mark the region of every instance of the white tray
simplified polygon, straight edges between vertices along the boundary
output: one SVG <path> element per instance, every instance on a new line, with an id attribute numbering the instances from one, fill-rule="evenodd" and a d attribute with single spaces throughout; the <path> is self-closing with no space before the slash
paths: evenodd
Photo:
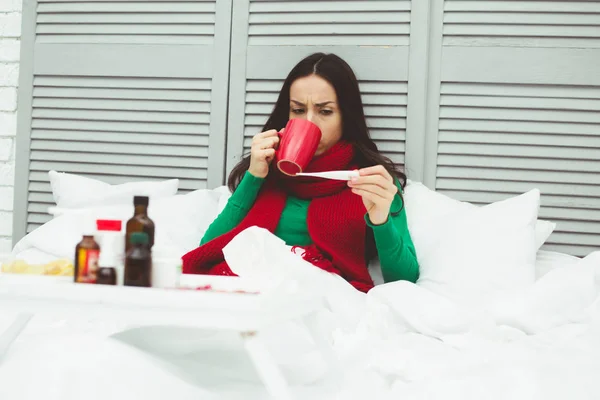
<path id="1" fill-rule="evenodd" d="M 280 321 L 303 317 L 318 309 L 322 304 L 321 300 L 302 294 L 287 295 L 263 293 L 239 293 L 234 291 L 239 290 L 254 292 L 259 288 L 236 277 L 182 275 L 181 280 L 184 286 L 195 287 L 208 285 L 220 291 L 145 288 L 83 284 L 74 284 L 71 278 L 5 274 L 0 274 L 0 309 L 34 313 L 45 312 L 76 311 L 86 313 L 103 314 L 142 320 L 147 323 L 192 326 L 219 329 L 232 329 L 240 331 L 256 331 L 263 327 Z"/>

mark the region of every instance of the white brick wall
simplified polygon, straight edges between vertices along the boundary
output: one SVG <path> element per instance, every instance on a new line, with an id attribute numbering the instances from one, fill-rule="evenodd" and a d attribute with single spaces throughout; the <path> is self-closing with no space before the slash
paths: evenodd
<path id="1" fill-rule="evenodd" d="M 0 255 L 11 251 L 12 233 L 13 198 L 15 163 L 15 146 L 18 78 L 19 68 L 19 58 L 22 0 L 0 0 Z"/>

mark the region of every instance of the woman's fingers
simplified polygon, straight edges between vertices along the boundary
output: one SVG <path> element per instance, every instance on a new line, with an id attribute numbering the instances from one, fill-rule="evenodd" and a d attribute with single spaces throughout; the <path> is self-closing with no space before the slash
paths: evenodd
<path id="1" fill-rule="evenodd" d="M 370 167 L 359 169 L 359 173 L 361 177 L 366 176 L 379 175 L 383 176 L 386 180 L 393 182 L 393 178 L 392 177 L 386 169 L 381 165 L 378 165 Z"/>
<path id="2" fill-rule="evenodd" d="M 352 192 L 355 194 L 360 196 L 364 199 L 366 199 L 374 205 L 374 206 L 380 204 L 384 199 L 380 196 L 369 191 L 362 189 L 356 188 L 352 188 Z M 368 213 L 372 210 L 367 210 Z"/>
<path id="3" fill-rule="evenodd" d="M 352 191 L 357 194 L 368 194 L 367 198 L 377 203 L 381 203 L 382 201 L 389 202 L 393 201 L 394 194 L 378 185 L 368 184 L 364 184 L 360 185 L 352 185 Z"/>
<path id="4" fill-rule="evenodd" d="M 253 140 L 261 140 L 270 137 L 277 136 L 277 130 L 273 129 L 266 131 L 256 134 L 253 138 Z"/>
<path id="5" fill-rule="evenodd" d="M 279 142 L 279 138 L 276 136 L 274 137 L 269 137 L 254 141 L 253 140 L 252 146 L 253 148 L 260 149 L 264 149 L 275 148 Z"/>
<path id="6" fill-rule="evenodd" d="M 350 186 L 354 186 L 366 184 L 376 185 L 386 190 L 391 191 L 395 191 L 395 186 L 392 181 L 386 179 L 384 176 L 378 174 L 376 175 L 360 176 L 360 177 L 352 179 L 349 183 Z"/>
<path id="7" fill-rule="evenodd" d="M 275 156 L 275 150 L 271 148 L 267 149 L 259 149 L 257 152 L 257 157 L 261 160 L 268 160 Z"/>
<path id="8" fill-rule="evenodd" d="M 273 160 L 275 153 L 275 149 L 279 141 L 278 132 L 274 129 L 257 134 L 253 137 L 251 146 L 250 163 L 248 171 L 253 175 L 260 178 L 264 178 L 268 175 L 270 162 Z"/>

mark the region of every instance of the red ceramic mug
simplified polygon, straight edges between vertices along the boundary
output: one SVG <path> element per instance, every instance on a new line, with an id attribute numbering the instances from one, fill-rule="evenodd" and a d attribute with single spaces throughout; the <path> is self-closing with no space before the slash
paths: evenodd
<path id="1" fill-rule="evenodd" d="M 318 126 L 308 120 L 302 119 L 290 119 L 287 124 L 284 132 L 279 134 L 280 138 L 279 146 L 275 156 L 275 161 L 277 166 L 281 172 L 287 175 L 293 176 L 297 173 L 304 171 L 314 156 L 318 147 L 322 134 Z"/>

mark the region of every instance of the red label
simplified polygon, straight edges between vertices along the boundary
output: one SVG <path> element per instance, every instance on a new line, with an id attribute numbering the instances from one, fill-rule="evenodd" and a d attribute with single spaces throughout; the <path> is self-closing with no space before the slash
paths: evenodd
<path id="1" fill-rule="evenodd" d="M 96 221 L 97 229 L 100 231 L 121 231 L 122 227 L 122 221 L 120 220 L 98 220 Z"/>
<path id="2" fill-rule="evenodd" d="M 77 255 L 78 270 L 77 271 L 77 282 L 84 283 L 96 283 L 97 278 L 98 264 L 99 254 L 100 254 L 99 250 L 84 249 L 80 249 Z"/>

